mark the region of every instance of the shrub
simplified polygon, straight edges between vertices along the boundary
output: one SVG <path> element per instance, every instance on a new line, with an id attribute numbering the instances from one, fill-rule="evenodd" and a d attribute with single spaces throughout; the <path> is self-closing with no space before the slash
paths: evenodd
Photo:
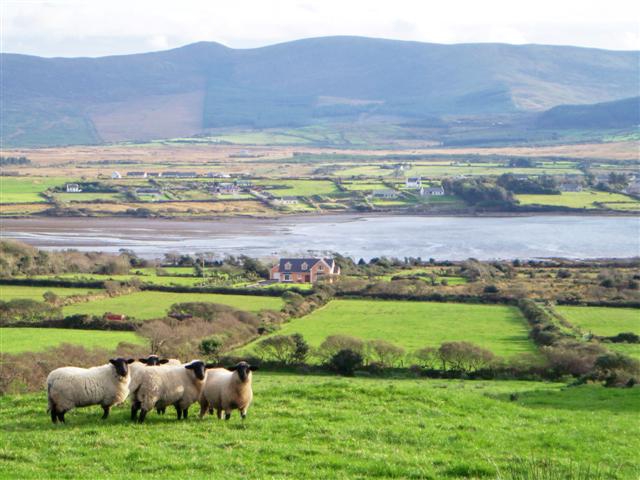
<path id="1" fill-rule="evenodd" d="M 300 364 L 304 363 L 306 359 L 309 352 L 310 348 L 308 344 L 304 339 L 302 335 L 297 333 L 291 335 L 295 345 L 295 350 L 293 354 L 293 362 Z"/>
<path id="2" fill-rule="evenodd" d="M 317 351 L 317 355 L 325 364 L 337 353 L 342 350 L 350 350 L 363 356 L 364 352 L 364 342 L 360 339 L 355 337 L 344 335 L 331 335 L 324 340 Z"/>
<path id="3" fill-rule="evenodd" d="M 623 332 L 611 337 L 604 337 L 613 343 L 640 343 L 640 336 L 634 333 L 630 332 Z"/>
<path id="4" fill-rule="evenodd" d="M 617 353 L 608 353 L 597 358 L 595 362 L 591 378 L 604 381 L 606 387 L 632 386 L 636 384 L 640 378 L 640 362 L 627 356 Z"/>
<path id="5" fill-rule="evenodd" d="M 286 365 L 294 363 L 298 346 L 292 335 L 274 335 L 263 340 L 256 345 L 255 350 L 257 355 L 263 360 L 274 360 Z"/>
<path id="6" fill-rule="evenodd" d="M 571 273 L 569 270 L 564 269 L 560 269 L 557 273 L 557 278 L 563 279 L 570 278 L 572 274 Z"/>
<path id="7" fill-rule="evenodd" d="M 438 349 L 431 347 L 425 347 L 414 352 L 414 356 L 418 361 L 421 367 L 427 369 L 434 369 L 439 359 L 438 354 Z"/>
<path id="8" fill-rule="evenodd" d="M 484 293 L 487 294 L 497 294 L 499 291 L 498 287 L 494 285 L 487 285 L 483 290 Z"/>
<path id="9" fill-rule="evenodd" d="M 361 354 L 348 349 L 341 350 L 331 357 L 328 365 L 330 369 L 342 375 L 348 376 L 352 376 L 355 370 L 359 368 L 363 365 L 363 358 Z"/>
<path id="10" fill-rule="evenodd" d="M 469 373 L 474 372 L 489 366 L 495 357 L 493 353 L 469 342 L 446 342 L 442 344 L 438 350 L 438 357 L 442 363 L 443 370 L 450 369 Z"/>
<path id="11" fill-rule="evenodd" d="M 401 363 L 405 355 L 405 350 L 402 348 L 384 340 L 373 340 L 366 343 L 365 349 L 366 349 L 368 359 L 372 360 L 382 366 L 396 366 Z"/>
<path id="12" fill-rule="evenodd" d="M 600 345 L 593 343 L 567 342 L 556 346 L 547 346 L 540 349 L 548 360 L 551 373 L 557 377 L 565 375 L 571 375 L 576 376 L 585 375 L 593 369 L 597 358 L 606 352 Z"/>
<path id="13" fill-rule="evenodd" d="M 222 349 L 224 343 L 219 336 L 212 336 L 204 339 L 200 342 L 200 350 L 202 354 L 210 358 L 217 359 Z"/>

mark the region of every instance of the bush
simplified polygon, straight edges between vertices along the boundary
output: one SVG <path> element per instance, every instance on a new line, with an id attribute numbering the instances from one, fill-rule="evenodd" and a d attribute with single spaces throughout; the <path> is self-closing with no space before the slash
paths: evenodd
<path id="1" fill-rule="evenodd" d="M 360 339 L 355 337 L 344 335 L 331 335 L 325 339 L 317 350 L 316 354 L 323 363 L 328 363 L 335 354 L 342 350 L 350 350 L 364 356 L 364 342 Z"/>
<path id="2" fill-rule="evenodd" d="M 363 365 L 363 358 L 361 354 L 348 349 L 344 349 L 336 353 L 330 360 L 328 365 L 330 369 L 342 375 L 349 376 L 353 376 L 355 370 L 359 368 Z"/>
<path id="3" fill-rule="evenodd" d="M 552 375 L 556 377 L 560 377 L 566 375 L 580 376 L 589 373 L 594 367 L 597 358 L 606 352 L 600 345 L 593 343 L 567 342 L 554 346 L 548 346 L 541 349 L 542 352 L 548 360 Z"/>
<path id="4" fill-rule="evenodd" d="M 590 377 L 597 380 L 603 380 L 606 387 L 634 386 L 640 378 L 640 362 L 627 356 L 617 353 L 611 353 L 600 356 L 596 359 L 592 373 Z"/>
<path id="5" fill-rule="evenodd" d="M 297 362 L 303 348 L 301 341 L 306 345 L 300 334 L 293 335 L 275 335 L 267 338 L 258 343 L 255 348 L 256 353 L 262 360 L 267 361 L 272 360 L 286 365 L 290 365 Z M 306 351 L 304 355 L 306 358 Z"/>
<path id="6" fill-rule="evenodd" d="M 493 353 L 469 342 L 444 342 L 438 350 L 438 357 L 442 363 L 443 370 L 449 369 L 468 373 L 475 372 L 481 369 L 489 366 L 495 357 Z"/>
<path id="7" fill-rule="evenodd" d="M 434 369 L 436 365 L 439 360 L 438 353 L 438 349 L 431 347 L 425 347 L 414 352 L 414 356 L 418 361 L 421 367 L 427 369 Z"/>
<path id="8" fill-rule="evenodd" d="M 386 367 L 398 366 L 402 361 L 405 355 L 405 350 L 402 348 L 384 340 L 373 340 L 366 343 L 366 350 L 368 359 L 372 360 L 381 366 Z"/>
<path id="9" fill-rule="evenodd" d="M 487 285 L 483 290 L 484 293 L 487 294 L 497 294 L 499 291 L 498 287 L 494 285 Z"/>
<path id="10" fill-rule="evenodd" d="M 202 354 L 209 358 L 218 359 L 218 357 L 221 352 L 224 343 L 219 336 L 213 336 L 203 339 L 200 343 L 200 350 Z"/>
<path id="11" fill-rule="evenodd" d="M 633 343 L 635 344 L 640 343 L 640 336 L 634 333 L 630 332 L 623 332 L 611 337 L 605 337 L 605 339 L 613 343 Z"/>

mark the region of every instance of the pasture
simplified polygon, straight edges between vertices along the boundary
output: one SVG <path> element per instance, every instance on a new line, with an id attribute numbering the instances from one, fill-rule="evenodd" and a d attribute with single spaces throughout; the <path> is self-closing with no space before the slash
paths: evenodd
<path id="1" fill-rule="evenodd" d="M 0 464 L 1 476 L 16 478 L 217 478 L 234 479 L 257 478 L 427 478 L 431 479 L 492 478 L 546 478 L 635 479 L 640 473 L 637 461 L 640 439 L 637 434 L 640 389 L 607 389 L 595 386 L 567 387 L 556 383 L 346 378 L 259 373 L 254 374 L 254 402 L 243 424 L 236 411 L 227 423 L 207 417 L 201 422 L 193 405 L 188 420 L 177 422 L 172 408 L 163 417 L 152 412 L 144 425 L 130 423 L 128 408 L 114 408 L 107 421 L 100 420 L 101 409 L 96 406 L 69 412 L 66 424 L 53 425 L 46 413 L 46 393 L 0 397 L 0 425 L 4 439 Z M 536 467 L 547 474 L 541 477 L 529 476 Z"/>
<path id="2" fill-rule="evenodd" d="M 447 303 L 369 300 L 333 300 L 329 304 L 302 318 L 294 319 L 283 326 L 277 333 L 282 334 L 300 333 L 313 346 L 319 346 L 327 336 L 335 334 L 349 335 L 367 340 L 383 339 L 412 351 L 427 346 L 436 347 L 446 341 L 470 341 L 501 356 L 510 356 L 525 352 L 534 352 L 535 348 L 528 338 L 528 331 L 525 321 L 516 307 L 497 305 L 479 305 Z M 251 344 L 243 350 L 250 350 Z"/>
<path id="3" fill-rule="evenodd" d="M 580 328 L 585 333 L 591 332 L 596 335 L 603 336 L 616 336 L 618 333 L 629 332 L 640 334 L 640 310 L 631 308 L 593 307 L 571 306 L 558 306 L 554 309 L 573 325 Z"/>
<path id="4" fill-rule="evenodd" d="M 144 291 L 120 296 L 67 306 L 63 308 L 64 315 L 85 314 L 101 316 L 107 312 L 123 314 L 138 320 L 144 320 L 163 317 L 167 314 L 170 307 L 175 303 L 196 302 L 208 302 L 222 304 L 241 310 L 256 312 L 263 309 L 279 310 L 283 304 L 279 297 L 269 297 L 238 295 L 156 292 L 157 291 Z"/>
<path id="5" fill-rule="evenodd" d="M 16 177 L 0 176 L 0 203 L 37 203 L 47 201 L 42 197 L 41 193 L 50 188 L 63 185 L 74 180 L 62 177 Z"/>
<path id="6" fill-rule="evenodd" d="M 65 343 L 81 345 L 87 348 L 102 348 L 111 350 L 115 349 L 120 342 L 127 342 L 137 344 L 145 344 L 144 340 L 133 332 L 87 330 L 48 328 L 0 328 L 0 353 L 7 353 L 36 352 Z"/>
<path id="7" fill-rule="evenodd" d="M 580 192 L 564 192 L 559 195 L 549 195 L 527 194 L 516 195 L 517 200 L 523 205 L 543 205 L 583 209 L 593 209 L 600 208 L 598 204 L 607 204 L 608 208 L 616 209 L 616 205 L 620 204 L 625 206 L 634 205 L 640 209 L 640 202 L 621 194 L 596 191 L 582 191 Z"/>
<path id="8" fill-rule="evenodd" d="M 18 286 L 18 285 L 0 285 L 0 300 L 5 301 L 16 299 L 28 299 L 40 301 L 43 301 L 43 294 L 47 292 L 52 292 L 59 297 L 65 297 L 79 295 L 86 295 L 90 293 L 101 293 L 100 289 L 73 288 L 53 287 Z"/>

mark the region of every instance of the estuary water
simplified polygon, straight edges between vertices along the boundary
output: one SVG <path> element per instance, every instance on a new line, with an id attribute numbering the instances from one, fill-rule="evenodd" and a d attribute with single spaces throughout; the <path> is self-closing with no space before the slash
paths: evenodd
<path id="1" fill-rule="evenodd" d="M 358 259 L 378 256 L 413 257 L 459 260 L 471 257 L 479 259 L 525 259 L 554 257 L 577 258 L 631 257 L 640 255 L 640 218 L 627 216 L 453 217 L 332 215 L 309 217 L 288 217 L 276 219 L 235 218 L 215 220 L 174 220 L 119 218 L 39 218 L 2 220 L 0 231 L 3 238 L 12 238 L 46 249 L 62 249 L 71 248 L 83 251 L 117 252 L 121 249 L 129 249 L 146 258 L 160 258 L 166 253 L 190 254 L 206 252 L 221 256 L 228 254 L 261 257 L 337 252 Z"/>

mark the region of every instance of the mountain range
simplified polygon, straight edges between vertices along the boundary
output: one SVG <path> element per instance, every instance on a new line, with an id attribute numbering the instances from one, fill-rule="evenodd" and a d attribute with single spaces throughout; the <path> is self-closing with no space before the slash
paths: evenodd
<path id="1" fill-rule="evenodd" d="M 639 60 L 638 51 L 613 51 L 563 46 L 490 44 L 445 45 L 356 37 L 327 37 L 294 41 L 255 49 L 232 49 L 216 43 L 202 42 L 167 51 L 95 58 L 50 58 L 2 53 L 2 107 L 3 145 L 8 146 L 79 144 L 188 136 L 227 127 L 260 128 L 303 126 L 320 122 L 339 122 L 372 119 L 400 121 L 466 116 L 535 114 L 562 105 L 581 105 L 613 101 L 638 96 Z M 543 119 L 541 125 L 555 125 Z"/>

